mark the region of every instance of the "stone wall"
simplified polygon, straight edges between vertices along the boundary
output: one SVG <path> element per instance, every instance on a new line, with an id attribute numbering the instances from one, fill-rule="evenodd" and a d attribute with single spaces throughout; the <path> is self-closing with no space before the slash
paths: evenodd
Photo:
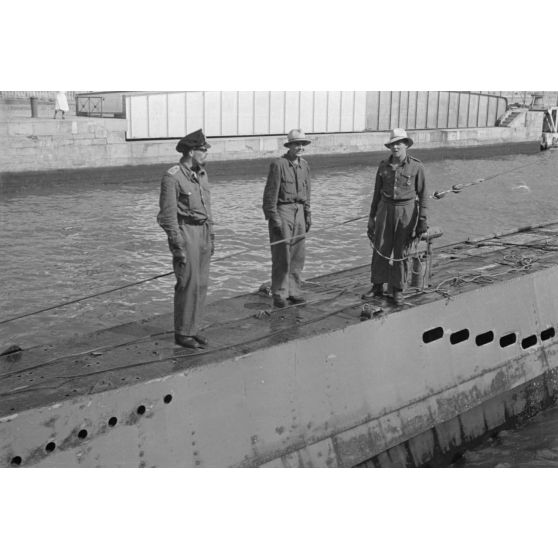
<path id="1" fill-rule="evenodd" d="M 126 120 L 69 117 L 65 120 L 48 118 L 12 117 L 6 118 L 5 110 L 3 119 L 0 111 L 0 169 L 4 172 L 13 172 L 71 168 L 100 167 L 163 163 L 173 163 L 177 160 L 176 140 L 142 141 L 126 141 Z M 543 113 L 534 111 L 526 115 L 525 126 L 511 128 L 501 127 L 434 130 L 418 130 L 411 133 L 417 146 L 423 148 L 458 147 L 509 142 L 537 141 L 541 134 Z M 267 158 L 283 153 L 284 136 L 262 136 L 253 137 L 211 138 L 211 159 L 216 160 Z M 311 153 L 318 154 L 384 150 L 384 143 L 388 138 L 388 132 L 363 132 L 313 135 Z"/>

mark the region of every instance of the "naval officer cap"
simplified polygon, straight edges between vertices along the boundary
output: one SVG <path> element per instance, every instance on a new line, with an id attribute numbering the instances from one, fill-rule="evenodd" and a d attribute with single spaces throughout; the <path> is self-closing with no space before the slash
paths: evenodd
<path id="1" fill-rule="evenodd" d="M 180 140 L 176 146 L 176 150 L 181 153 L 193 149 L 203 147 L 208 149 L 212 146 L 206 142 L 206 138 L 202 130 L 202 128 L 185 136 Z"/>

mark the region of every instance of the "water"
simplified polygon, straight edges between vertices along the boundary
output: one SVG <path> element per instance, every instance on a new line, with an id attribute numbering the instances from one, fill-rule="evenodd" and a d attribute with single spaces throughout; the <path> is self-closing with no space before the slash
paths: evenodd
<path id="1" fill-rule="evenodd" d="M 171 271 L 171 261 L 164 233 L 156 223 L 160 178 L 169 165 L 2 175 L 1 208 L 2 295 L 0 302 L 0 320 Z M 412 149 L 412 153 L 425 162 L 428 188 L 431 192 L 535 163 L 456 194 L 449 194 L 441 200 L 431 200 L 429 223 L 443 228 L 442 244 L 558 218 L 558 152 L 539 152 L 537 143 L 463 149 L 429 150 Z M 216 258 L 251 248 L 249 253 L 212 264 L 209 297 L 213 300 L 258 288 L 270 275 L 270 260 L 266 226 L 260 206 L 269 160 L 209 163 L 216 237 Z M 307 243 L 305 278 L 370 262 L 371 250 L 365 234 L 367 220 L 363 219 L 341 227 L 327 228 L 346 219 L 368 215 L 376 169 L 384 154 L 361 153 L 330 156 L 308 156 L 313 176 L 313 227 Z M 0 326 L 2 346 L 12 341 L 26 347 L 172 311 L 173 278 L 169 277 Z"/>

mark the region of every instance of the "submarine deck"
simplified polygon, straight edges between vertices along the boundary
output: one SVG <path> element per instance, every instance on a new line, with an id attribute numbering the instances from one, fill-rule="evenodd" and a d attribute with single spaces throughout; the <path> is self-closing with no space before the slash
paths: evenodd
<path id="1" fill-rule="evenodd" d="M 360 321 L 364 303 L 368 305 L 370 319 L 384 319 L 389 313 L 406 311 L 414 307 L 555 266 L 558 262 L 558 221 L 519 229 L 490 236 L 437 247 L 434 241 L 430 285 L 422 290 L 409 288 L 403 306 L 396 306 L 386 297 L 363 302 L 360 296 L 370 288 L 368 265 L 348 269 L 313 278 L 304 284 L 307 303 L 274 310 L 269 294 L 258 291 L 215 302 L 207 306 L 203 329 L 211 344 L 204 350 L 185 349 L 175 345 L 170 316 L 166 315 L 121 325 L 57 343 L 35 347 L 0 357 L 0 417 L 7 417 L 26 410 L 176 374 L 185 374 L 201 365 L 238 358 L 261 348 L 344 328 Z"/>

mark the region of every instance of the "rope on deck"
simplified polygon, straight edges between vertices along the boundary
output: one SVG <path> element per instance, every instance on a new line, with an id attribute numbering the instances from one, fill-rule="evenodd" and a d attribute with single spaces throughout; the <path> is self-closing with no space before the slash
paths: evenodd
<path id="1" fill-rule="evenodd" d="M 19 315 L 14 316 L 0 321 L 0 325 L 12 322 L 17 320 L 60 308 L 80 302 L 122 290 L 162 278 L 173 275 L 174 271 L 163 273 L 142 280 L 130 283 L 103 291 L 61 303 L 45 308 Z M 472 186 L 521 169 L 532 166 L 539 163 L 539 160 L 534 162 L 524 165 L 467 183 L 453 185 L 448 190 L 436 191 L 429 197 L 435 199 L 440 199 L 448 193 L 459 193 L 466 187 Z M 368 219 L 368 214 L 343 221 L 318 229 L 317 232 L 321 232 L 361 220 Z M 245 254 L 262 248 L 262 246 L 256 246 L 213 259 L 213 262 L 218 262 Z M 306 236 L 306 234 L 301 234 L 288 239 L 279 240 L 265 246 L 265 247 L 293 241 Z M 404 258 L 396 259 L 391 258 L 379 252 L 375 245 L 371 242 L 373 250 L 377 252 L 380 257 L 397 262 L 406 260 L 410 257 L 409 255 Z M 417 255 L 418 253 L 418 242 L 417 244 Z"/>

